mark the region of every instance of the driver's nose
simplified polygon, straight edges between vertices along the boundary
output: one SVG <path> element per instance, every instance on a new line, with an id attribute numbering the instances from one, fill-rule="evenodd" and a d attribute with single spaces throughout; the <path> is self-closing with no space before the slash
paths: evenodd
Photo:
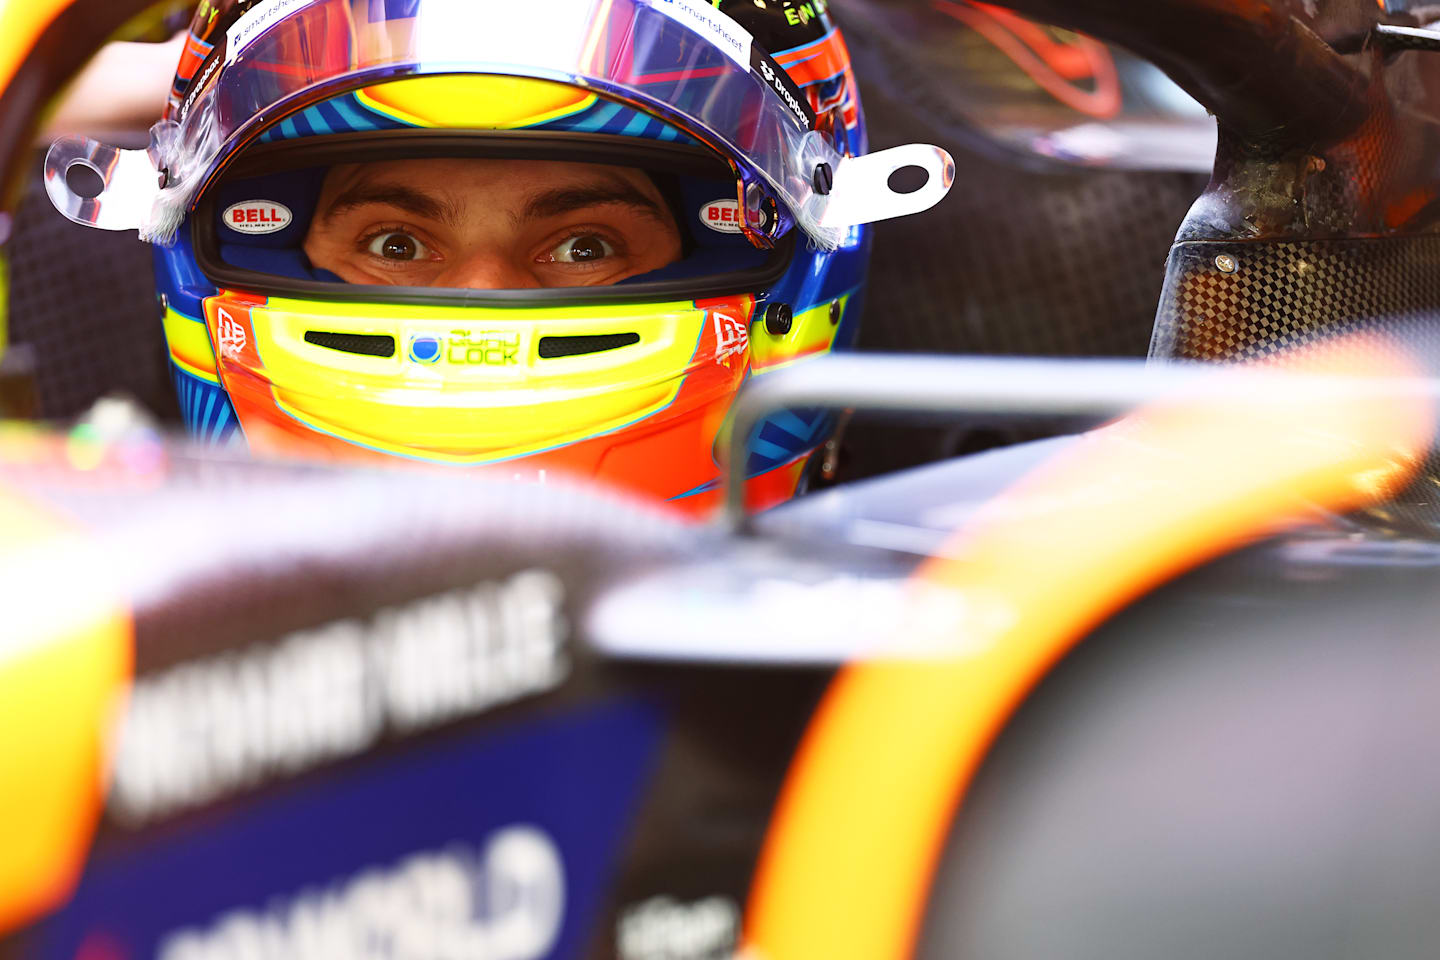
<path id="1" fill-rule="evenodd" d="M 469 252 L 461 259 L 452 261 L 435 280 L 435 285 L 448 287 L 497 290 L 539 288 L 541 284 L 536 276 L 514 257 L 511 251 L 490 247 L 484 247 Z"/>

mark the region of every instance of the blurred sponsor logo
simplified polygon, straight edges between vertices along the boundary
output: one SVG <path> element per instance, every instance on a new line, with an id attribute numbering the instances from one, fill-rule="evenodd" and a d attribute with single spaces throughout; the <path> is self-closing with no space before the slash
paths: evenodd
<path id="1" fill-rule="evenodd" d="M 737 944 L 739 927 L 739 910 L 734 902 L 724 897 L 714 896 L 690 903 L 682 903 L 668 897 L 655 897 L 626 909 L 619 920 L 617 935 L 617 952 L 621 960 L 724 960 L 732 955 Z"/>
<path id="2" fill-rule="evenodd" d="M 359 753 L 375 743 L 386 730 L 403 734 L 431 727 L 558 686 L 566 674 L 562 583 L 547 571 L 527 571 L 502 584 L 487 583 L 384 610 L 367 620 L 351 619 L 287 636 L 276 643 L 188 663 L 137 680 L 122 718 L 109 809 L 120 821 L 136 824 L 335 759 Z"/>
<path id="3" fill-rule="evenodd" d="M 479 853 L 464 845 L 414 855 L 394 866 L 370 868 L 320 889 L 312 888 L 272 900 L 262 909 L 239 909 L 223 915 L 207 929 L 184 929 L 162 938 L 158 960 L 397 960 L 422 957 L 428 960 L 534 960 L 548 953 L 561 930 L 565 904 L 565 870 L 558 848 L 547 834 L 531 826 L 510 826 L 494 833 Z"/>

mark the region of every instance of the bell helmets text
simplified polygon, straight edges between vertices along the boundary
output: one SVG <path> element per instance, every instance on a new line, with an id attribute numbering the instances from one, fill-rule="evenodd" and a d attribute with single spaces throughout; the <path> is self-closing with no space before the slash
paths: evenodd
<path id="1" fill-rule="evenodd" d="M 293 222 L 293 214 L 288 207 L 277 202 L 265 200 L 249 200 L 231 205 L 223 211 L 222 220 L 227 228 L 240 233 L 252 235 L 275 233 L 282 230 Z"/>
<path id="2" fill-rule="evenodd" d="M 716 199 L 703 205 L 699 211 L 699 219 L 707 228 L 721 233 L 738 234 L 742 232 L 740 207 L 737 199 Z"/>

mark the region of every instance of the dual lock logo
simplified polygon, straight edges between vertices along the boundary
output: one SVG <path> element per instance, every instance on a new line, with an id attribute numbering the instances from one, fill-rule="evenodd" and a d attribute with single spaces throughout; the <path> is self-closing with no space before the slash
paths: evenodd
<path id="1" fill-rule="evenodd" d="M 413 363 L 432 366 L 443 365 L 504 367 L 520 364 L 521 334 L 516 332 L 453 330 L 445 333 L 419 333 L 410 335 L 407 341 L 406 357 Z"/>

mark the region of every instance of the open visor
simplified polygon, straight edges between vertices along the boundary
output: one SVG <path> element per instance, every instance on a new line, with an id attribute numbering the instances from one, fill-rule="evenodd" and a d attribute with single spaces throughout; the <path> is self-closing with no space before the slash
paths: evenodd
<path id="1" fill-rule="evenodd" d="M 319 135 L 247 145 L 207 188 L 196 205 L 189 233 L 196 262 L 211 281 L 222 287 L 291 296 L 410 302 L 474 302 L 505 299 L 504 289 L 534 300 L 544 287 L 546 300 L 717 297 L 769 288 L 788 269 L 796 233 L 758 247 L 742 234 L 733 170 L 710 151 L 696 145 L 606 134 L 527 130 L 404 129 Z M 526 103 L 506 116 L 594 99 L 578 88 L 530 79 L 470 75 L 408 79 L 363 89 L 367 102 L 420 106 L 424 99 L 405 96 L 438 83 L 467 102 Z M 360 101 L 329 101 L 332 119 L 341 108 L 364 109 Z M 327 114 L 309 112 L 318 124 Z"/>
<path id="2" fill-rule="evenodd" d="M 819 129 L 804 94 L 735 21 L 701 0 L 390 0 L 266 0 L 243 11 L 229 7 L 207 39 L 214 44 L 170 118 L 155 127 L 147 151 L 124 151 L 75 136 L 56 141 L 46 159 L 47 188 L 52 201 L 70 220 L 107 229 L 137 229 L 145 239 L 166 241 L 239 147 L 288 116 L 337 93 L 401 77 L 452 74 L 492 74 L 553 80 L 589 89 L 597 95 L 652 114 L 714 149 L 735 166 L 747 236 L 772 241 L 797 223 L 819 246 L 835 248 L 851 226 L 925 210 L 943 198 L 953 180 L 953 162 L 945 151 L 929 145 L 907 145 L 860 157 L 848 157 Z M 104 183 L 98 194 L 84 198 L 69 187 L 66 176 L 75 164 L 97 171 Z M 891 174 L 904 167 L 920 167 L 926 174 L 924 187 L 903 194 L 890 189 Z"/>

